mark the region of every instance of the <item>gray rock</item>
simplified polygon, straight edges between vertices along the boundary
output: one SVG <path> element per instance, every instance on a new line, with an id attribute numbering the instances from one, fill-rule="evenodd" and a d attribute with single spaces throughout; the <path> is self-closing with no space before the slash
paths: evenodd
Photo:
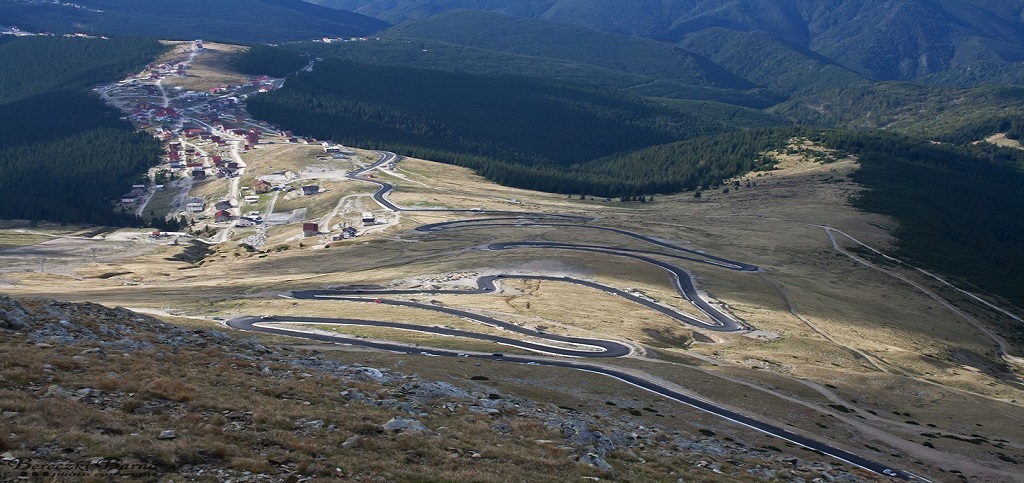
<path id="1" fill-rule="evenodd" d="M 386 432 L 393 433 L 412 433 L 428 431 L 428 428 L 421 422 L 415 419 L 400 417 L 395 417 L 382 425 L 382 429 Z"/>
<path id="2" fill-rule="evenodd" d="M 324 427 L 324 421 L 318 419 L 316 420 L 308 420 L 304 418 L 295 421 L 295 427 L 299 428 L 314 429 L 318 429 Z"/>
<path id="3" fill-rule="evenodd" d="M 472 394 L 449 383 L 441 381 L 433 381 L 427 382 L 418 381 L 402 384 L 401 391 L 407 394 L 409 399 L 421 402 L 425 402 L 438 399 L 473 399 Z"/>
<path id="4" fill-rule="evenodd" d="M 370 367 L 359 367 L 354 369 L 356 377 L 363 380 L 371 380 L 380 383 L 391 383 L 394 379 L 378 369 Z"/>
<path id="5" fill-rule="evenodd" d="M 597 442 L 597 437 L 590 428 L 588 423 L 578 419 L 571 418 L 564 420 L 547 422 L 548 426 L 561 432 L 563 437 L 570 443 L 581 446 L 591 445 Z"/>
<path id="6" fill-rule="evenodd" d="M 589 452 L 579 457 L 578 462 L 606 471 L 611 471 L 613 468 L 599 455 L 593 452 Z"/>
<path id="7" fill-rule="evenodd" d="M 763 468 L 758 467 L 747 470 L 747 473 L 753 476 L 761 479 L 770 480 L 776 480 L 776 471 Z"/>
<path id="8" fill-rule="evenodd" d="M 130 353 L 152 349 L 153 345 L 148 342 L 142 341 L 138 341 L 127 338 L 123 338 L 112 342 L 104 343 L 104 345 L 109 349 L 119 351 L 125 353 Z"/>
<path id="9" fill-rule="evenodd" d="M 219 342 L 224 342 L 232 339 L 231 337 L 224 333 L 216 330 L 206 330 L 205 335 L 209 338 Z"/>
<path id="10" fill-rule="evenodd" d="M 353 435 L 345 440 L 342 444 L 342 448 L 346 449 L 350 449 L 359 447 L 362 443 L 362 437 L 358 435 Z"/>
<path id="11" fill-rule="evenodd" d="M 18 302 L 3 295 L 0 299 L 0 329 L 6 329 L 23 331 L 32 328 L 32 319 Z"/>
<path id="12" fill-rule="evenodd" d="M 52 385 L 48 387 L 44 397 L 69 397 L 73 394 L 66 389 L 58 385 Z"/>
<path id="13" fill-rule="evenodd" d="M 479 406 L 474 405 L 467 408 L 470 412 L 482 414 L 486 414 L 494 416 L 500 415 L 501 411 L 497 409 L 491 408 L 487 408 Z"/>
<path id="14" fill-rule="evenodd" d="M 173 430 L 164 430 L 159 434 L 158 439 L 162 440 L 166 440 L 175 439 L 176 437 L 176 432 Z"/>
<path id="15" fill-rule="evenodd" d="M 506 435 L 512 433 L 512 428 L 509 424 L 504 422 L 499 422 L 501 423 L 497 423 L 490 425 L 491 429 L 500 434 Z"/>

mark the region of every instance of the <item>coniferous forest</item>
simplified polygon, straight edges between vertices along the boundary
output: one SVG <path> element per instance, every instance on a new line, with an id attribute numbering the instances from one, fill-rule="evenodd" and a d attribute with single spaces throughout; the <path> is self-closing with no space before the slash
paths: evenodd
<path id="1" fill-rule="evenodd" d="M 134 215 L 116 210 L 111 202 L 149 167 L 159 161 L 160 143 L 147 134 L 135 132 L 129 123 L 120 119 L 121 113 L 88 91 L 98 83 L 116 80 L 140 68 L 165 49 L 155 40 L 121 38 L 101 39 L 27 37 L 0 42 L 0 218 L 90 223 L 120 226 L 141 226 L 145 222 Z"/>

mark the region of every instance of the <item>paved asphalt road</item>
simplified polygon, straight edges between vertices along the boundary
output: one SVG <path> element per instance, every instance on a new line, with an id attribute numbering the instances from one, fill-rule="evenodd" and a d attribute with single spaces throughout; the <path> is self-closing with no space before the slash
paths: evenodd
<path id="1" fill-rule="evenodd" d="M 606 347 L 606 352 L 569 351 L 507 338 L 469 333 L 452 329 L 435 328 L 387 322 L 309 317 L 247 317 L 230 318 L 225 324 L 235 329 L 303 338 L 322 342 L 346 344 L 402 353 L 433 356 L 473 358 L 525 364 L 567 368 L 595 373 L 610 377 L 706 412 L 833 457 L 878 474 L 906 480 L 919 479 L 910 474 L 796 433 L 671 389 L 638 375 L 613 368 L 569 360 L 555 360 L 525 356 L 505 355 L 501 353 L 485 354 L 469 354 L 437 349 L 422 349 L 401 344 L 372 341 L 322 333 L 313 333 L 266 326 L 262 324 L 333 324 L 387 327 L 450 335 L 465 336 L 535 350 L 541 350 L 555 354 L 570 352 L 579 357 L 613 357 L 612 350 L 629 352 L 627 347 L 610 341 L 568 338 L 546 334 L 539 335 L 555 340 L 571 339 L 575 342 L 596 347 Z"/>
<path id="2" fill-rule="evenodd" d="M 490 250 L 530 248 L 586 251 L 635 259 L 661 267 L 672 275 L 678 291 L 713 319 L 713 323 L 702 321 L 652 301 L 609 286 L 574 278 L 527 275 L 494 275 L 477 278 L 477 289 L 452 290 L 351 289 L 296 291 L 290 295 L 296 299 L 341 300 L 421 308 L 472 320 L 512 332 L 584 347 L 577 350 L 524 341 L 515 338 L 481 334 L 454 329 L 388 322 L 338 318 L 272 316 L 268 317 L 239 317 L 226 321 L 227 325 L 235 329 L 304 338 L 317 341 L 355 345 L 396 352 L 433 356 L 464 357 L 567 368 L 601 374 L 743 425 L 822 453 L 881 475 L 908 480 L 921 478 L 799 434 L 673 390 L 641 376 L 613 368 L 571 360 L 557 360 L 528 356 L 469 354 L 433 349 L 423 350 L 403 344 L 373 341 L 323 333 L 313 333 L 265 325 L 313 324 L 376 326 L 484 340 L 548 354 L 575 357 L 620 357 L 631 353 L 630 347 L 614 341 L 568 337 L 534 331 L 493 318 L 449 307 L 399 300 L 379 299 L 376 295 L 447 294 L 471 294 L 492 293 L 497 290 L 496 281 L 505 278 L 553 280 L 582 285 L 606 291 L 693 325 L 710 330 L 733 331 L 743 329 L 743 324 L 701 299 L 685 269 L 646 255 L 656 255 L 699 262 L 739 271 L 754 272 L 759 267 L 714 256 L 622 229 L 562 223 L 550 223 L 525 220 L 559 219 L 586 222 L 592 218 L 568 215 L 470 210 L 414 210 L 501 214 L 518 218 L 492 218 L 454 221 L 421 226 L 417 230 L 427 232 L 459 227 L 480 227 L 506 225 L 572 227 L 610 231 L 692 255 L 686 256 L 602 246 L 544 242 L 495 243 L 488 246 Z M 381 153 L 381 159 L 372 165 L 348 174 L 349 178 L 376 183 L 379 187 L 373 198 L 383 206 L 393 211 L 407 211 L 387 200 L 385 195 L 393 189 L 392 184 L 363 177 L 365 173 L 398 158 L 394 153 Z"/>

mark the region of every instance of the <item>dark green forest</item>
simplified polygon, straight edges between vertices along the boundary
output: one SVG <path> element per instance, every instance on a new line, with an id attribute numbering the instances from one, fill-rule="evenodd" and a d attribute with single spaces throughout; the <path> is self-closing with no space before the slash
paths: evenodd
<path id="1" fill-rule="evenodd" d="M 688 119 L 614 92 L 508 76 L 484 76 L 341 61 L 318 62 L 313 72 L 299 74 L 289 79 L 284 89 L 251 100 L 249 107 L 252 113 L 269 121 L 291 125 L 296 122 L 309 126 L 310 134 L 343 142 L 373 140 L 443 149 L 523 164 L 569 164 L 587 161 L 607 153 L 638 148 L 671 141 L 685 130 L 699 128 L 696 116 Z M 296 124 L 296 131 L 307 132 Z"/>
<path id="2" fill-rule="evenodd" d="M 21 37 L 0 43 L 0 105 L 39 94 L 65 90 L 75 91 L 88 90 L 100 83 L 115 81 L 145 65 L 166 49 L 156 40 L 133 38 L 91 39 L 32 36 Z"/>
<path id="3" fill-rule="evenodd" d="M 1006 296 L 1019 305 L 1024 304 L 1024 252 L 1021 248 L 1024 230 L 1024 151 L 984 144 L 968 145 L 941 145 L 892 133 L 878 132 L 833 131 L 810 135 L 831 147 L 860 156 L 860 166 L 853 179 L 869 189 L 854 201 L 854 206 L 868 211 L 892 216 L 901 222 L 895 234 L 898 238 L 898 254 L 918 264 L 949 274 L 954 274 L 984 290 Z"/>
<path id="4" fill-rule="evenodd" d="M 307 59 L 301 52 L 283 47 L 273 47 L 261 44 L 257 44 L 252 46 L 244 53 L 232 59 L 230 67 L 241 74 L 256 76 L 261 75 L 267 75 L 275 77 L 284 77 L 300 69 L 308 63 Z"/>
<path id="5" fill-rule="evenodd" d="M 108 106 L 89 90 L 96 84 L 116 80 L 140 68 L 165 49 L 152 39 L 73 39 L 42 37 L 27 37 L 0 43 L 0 218 L 91 223 L 122 226 L 142 226 L 144 221 L 132 215 L 119 212 L 111 202 L 128 188 L 139 175 L 158 161 L 162 146 L 148 134 L 135 132 L 130 124 L 120 119 L 121 112 Z"/>

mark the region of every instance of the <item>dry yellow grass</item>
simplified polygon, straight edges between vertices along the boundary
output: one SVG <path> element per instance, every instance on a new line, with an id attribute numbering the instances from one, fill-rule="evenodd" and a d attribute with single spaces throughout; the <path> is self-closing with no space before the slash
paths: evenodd
<path id="1" fill-rule="evenodd" d="M 223 85 L 239 85 L 246 82 L 246 77 L 230 70 L 226 66 L 234 56 L 245 51 L 248 47 L 226 44 L 204 42 L 204 50 L 201 54 L 196 56 L 186 71 L 186 77 L 171 76 L 165 79 L 164 84 L 168 86 L 180 86 L 187 90 L 202 91 Z M 158 59 L 157 63 L 177 63 L 185 61 L 192 51 L 193 42 L 168 42 L 163 43 L 173 46 L 171 50 Z"/>
<path id="2" fill-rule="evenodd" d="M 554 282 L 506 282 L 507 292 L 486 297 L 430 296 L 448 305 L 484 310 L 563 334 L 589 334 L 632 340 L 655 350 L 661 361 L 634 359 L 618 362 L 697 389 L 711 398 L 734 400 L 751 412 L 763 413 L 811 432 L 822 430 L 827 437 L 878 446 L 871 431 L 886 431 L 918 446 L 923 440 L 903 413 L 911 413 L 923 431 L 943 430 L 995 440 L 1006 422 L 1024 418 L 1019 373 L 998 372 L 993 341 L 948 309 L 905 282 L 865 266 L 834 250 L 822 225 L 837 228 L 878 249 L 893 247 L 893 220 L 851 209 L 846 201 L 862 189 L 846 177 L 858 166 L 852 158 L 822 165 L 812 159 L 831 154 L 803 143 L 795 154 L 777 152 L 780 170 L 739 176 L 742 186 L 727 193 L 707 190 L 699 200 L 688 194 L 656 196 L 655 202 L 641 205 L 580 199 L 497 186 L 461 168 L 413 159 L 402 160 L 395 175 L 380 175 L 397 186 L 390 198 L 399 205 L 586 214 L 600 219 L 595 224 L 629 229 L 763 267 L 761 274 L 744 274 L 688 262 L 678 262 L 693 273 L 700 289 L 762 332 L 761 339 L 732 334 L 700 334 L 689 351 L 669 348 L 650 331 L 688 338 L 692 330 L 634 305 L 585 288 Z M 184 247 L 162 247 L 95 264 L 66 263 L 67 276 L 34 277 L 24 273 L 4 274 L 6 291 L 118 305 L 172 307 L 185 313 L 206 315 L 264 313 L 336 316 L 338 305 L 280 300 L 276 295 L 285 290 L 360 284 L 411 286 L 455 272 L 535 272 L 587 278 L 621 288 L 634 288 L 662 302 L 687 309 L 661 270 L 640 263 L 594 254 L 549 250 L 482 251 L 475 248 L 498 241 L 545 240 L 651 249 L 655 247 L 611 233 L 573 228 L 492 227 L 455 229 L 427 235 L 410 230 L 419 224 L 473 217 L 467 214 L 402 212 L 399 225 L 322 249 L 323 239 L 299 239 L 296 225 L 270 228 L 267 253 L 246 253 L 231 243 L 218 247 L 198 266 L 169 259 Z M 296 172 L 327 165 L 347 170 L 345 162 L 316 160 L 319 148 L 274 143 L 245 154 L 250 176 L 286 170 Z M 330 191 L 307 199 L 278 200 L 277 211 L 308 207 L 307 218 L 320 218 L 334 210 L 345 195 L 373 192 L 369 183 L 323 181 Z M 850 421 L 823 423 L 820 409 L 836 403 L 802 382 L 826 383 L 845 406 L 874 411 L 880 420 L 865 429 Z M 1000 468 L 996 450 L 944 437 L 933 444 L 958 461 L 975 457 Z M 898 273 L 945 296 L 984 322 L 1001 317 L 906 269 L 894 268 Z M 345 307 L 367 318 L 429 321 L 431 316 Z M 357 197 L 349 212 L 378 208 L 365 197 Z M 1007 431 L 1007 449 L 1024 445 L 1024 435 Z M 446 347 L 474 347 L 453 339 L 443 341 Z M 699 364 L 708 372 L 684 370 L 687 364 Z M 753 391 L 744 382 L 782 394 Z M 428 345 L 424 338 L 405 335 L 404 339 Z M 376 158 L 371 153 L 360 151 L 362 161 Z M 903 450 L 888 439 L 892 453 Z M 546 387 L 545 398 L 559 392 Z M 100 274 L 127 272 L 103 279 Z"/>

